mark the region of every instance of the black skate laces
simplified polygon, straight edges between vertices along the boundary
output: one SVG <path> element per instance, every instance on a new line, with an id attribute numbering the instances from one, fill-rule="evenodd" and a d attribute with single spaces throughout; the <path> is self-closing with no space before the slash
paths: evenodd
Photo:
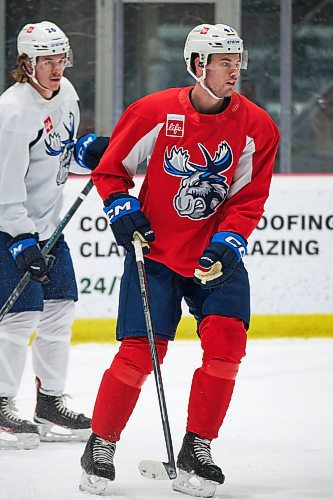
<path id="1" fill-rule="evenodd" d="M 116 447 L 116 443 L 105 440 L 97 435 L 93 444 L 93 460 L 95 464 L 113 464 L 113 459 L 115 452 Z"/>
<path id="2" fill-rule="evenodd" d="M 212 458 L 211 453 L 211 449 L 210 447 L 211 441 L 207 439 L 201 438 L 199 436 L 195 436 L 193 442 L 193 448 L 195 456 L 201 464 L 215 466 L 215 464 Z"/>
<path id="3" fill-rule="evenodd" d="M 0 411 L 10 420 L 16 423 L 21 423 L 24 421 L 15 414 L 18 410 L 17 408 L 14 400 L 9 398 L 2 398 L 0 401 Z"/>

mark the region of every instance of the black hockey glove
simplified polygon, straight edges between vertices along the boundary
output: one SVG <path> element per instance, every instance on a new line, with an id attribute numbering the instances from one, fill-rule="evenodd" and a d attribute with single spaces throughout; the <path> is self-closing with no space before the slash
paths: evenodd
<path id="1" fill-rule="evenodd" d="M 45 260 L 38 245 L 38 234 L 23 233 L 10 240 L 7 245 L 9 250 L 19 269 L 24 273 L 29 271 L 31 275 L 31 278 L 44 284 L 49 281 L 47 274 L 54 261 L 54 257 L 50 255 L 51 259 Z"/>
<path id="2" fill-rule="evenodd" d="M 200 268 L 195 270 L 194 276 L 194 281 L 205 288 L 211 288 L 220 285 L 232 276 L 242 258 L 247 252 L 247 243 L 245 239 L 236 233 L 228 232 L 217 232 L 211 239 L 211 243 L 204 251 L 202 256 L 199 260 L 199 264 Z"/>
<path id="3" fill-rule="evenodd" d="M 110 139 L 111 138 L 102 136 L 98 137 L 92 133 L 88 133 L 78 138 L 75 144 L 74 151 L 74 156 L 76 161 L 81 167 L 86 168 L 91 171 L 95 169 L 108 146 Z"/>
<path id="4" fill-rule="evenodd" d="M 118 245 L 122 246 L 128 251 L 132 252 L 134 249 L 132 242 L 134 233 L 137 232 L 141 235 L 143 242 L 152 243 L 155 239 L 155 234 L 151 227 L 150 221 L 146 217 L 140 209 L 141 205 L 138 199 L 125 193 L 116 193 L 104 201 L 105 208 L 103 209 L 110 221 L 110 225 Z M 149 253 L 149 245 L 143 245 L 143 253 Z"/>

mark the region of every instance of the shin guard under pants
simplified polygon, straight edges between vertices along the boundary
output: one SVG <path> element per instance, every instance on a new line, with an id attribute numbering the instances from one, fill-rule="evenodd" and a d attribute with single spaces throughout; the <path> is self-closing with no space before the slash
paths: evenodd
<path id="1" fill-rule="evenodd" d="M 217 437 L 230 403 L 240 362 L 245 353 L 246 343 L 246 332 L 243 322 L 236 318 L 210 315 L 201 322 L 199 330 L 203 352 L 203 362 L 201 367 L 195 371 L 192 382 L 188 410 L 187 431 L 195 433 L 207 439 L 212 439 Z"/>
<path id="2" fill-rule="evenodd" d="M 147 337 L 137 337 L 123 340 L 119 350 L 114 359 L 109 369 L 105 371 L 100 386 L 95 404 L 92 421 L 92 429 L 94 433 L 107 440 L 112 441 L 118 441 L 125 426 L 133 411 L 141 391 L 141 388 L 144 382 L 153 369 L 149 344 Z M 168 341 L 163 339 L 157 339 L 156 343 L 158 358 L 161 365 L 167 350 Z"/>

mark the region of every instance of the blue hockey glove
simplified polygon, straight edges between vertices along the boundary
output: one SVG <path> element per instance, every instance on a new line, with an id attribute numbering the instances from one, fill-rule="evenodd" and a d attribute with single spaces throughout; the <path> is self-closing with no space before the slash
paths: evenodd
<path id="1" fill-rule="evenodd" d="M 31 275 L 31 278 L 44 284 L 49 281 L 47 274 L 53 262 L 54 257 L 51 259 L 45 260 L 38 245 L 38 234 L 23 233 L 10 240 L 7 245 L 9 250 L 19 269 L 24 273 L 29 271 Z"/>
<path id="2" fill-rule="evenodd" d="M 110 138 L 101 136 L 99 137 L 92 133 L 89 133 L 82 136 L 76 141 L 74 149 L 74 156 L 76 161 L 81 167 L 86 168 L 91 171 L 95 169 L 104 153 L 109 143 Z"/>
<path id="3" fill-rule="evenodd" d="M 146 217 L 140 209 L 141 205 L 138 199 L 125 193 L 116 193 L 104 201 L 105 208 L 103 209 L 110 221 L 110 225 L 118 245 L 122 246 L 128 251 L 135 251 L 132 243 L 133 239 L 133 233 L 138 232 L 141 236 L 143 241 L 149 243 L 153 242 L 155 239 L 155 234 L 151 227 L 150 221 Z M 149 253 L 149 245 L 143 245 L 143 253 Z"/>
<path id="4" fill-rule="evenodd" d="M 198 260 L 200 268 L 195 270 L 194 276 L 194 281 L 205 288 L 211 288 L 219 285 L 231 277 L 243 257 L 247 252 L 247 243 L 245 239 L 238 234 L 230 232 L 218 232 L 213 235 L 210 245 L 204 250 L 202 257 Z"/>

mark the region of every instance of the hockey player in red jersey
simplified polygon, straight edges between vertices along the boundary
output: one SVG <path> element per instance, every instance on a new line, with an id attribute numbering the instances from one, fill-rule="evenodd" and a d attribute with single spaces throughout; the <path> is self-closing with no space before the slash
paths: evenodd
<path id="1" fill-rule="evenodd" d="M 187 69 L 196 81 L 194 87 L 172 88 L 149 95 L 132 104 L 123 114 L 114 130 L 107 150 L 92 177 L 102 199 L 117 243 L 128 249 L 120 292 L 117 337 L 121 342 L 120 348 L 102 379 L 95 405 L 92 423 L 92 433 L 81 460 L 83 471 L 80 488 L 98 494 L 111 493 L 110 485 L 115 476 L 113 458 L 117 442 L 137 402 L 143 383 L 152 369 L 132 243 L 134 231 L 151 246 L 145 262 L 159 362 L 163 362 L 169 341 L 173 340 L 181 314 L 181 301 L 183 297 L 196 320 L 203 353 L 202 365 L 194 372 L 188 407 L 187 428 L 177 462 L 179 476 L 172 485 L 177 491 L 198 496 L 207 496 L 207 483 L 210 497 L 214 492 L 216 485 L 224 483 L 224 474 L 211 458 L 210 442 L 217 437 L 230 403 L 239 366 L 246 349 L 246 332 L 250 319 L 249 282 L 242 258 L 246 253 L 247 239 L 260 220 L 269 191 L 279 137 L 278 129 L 266 112 L 235 91 L 235 87 L 242 68 L 247 67 L 247 53 L 243 48 L 243 42 L 233 28 L 222 24 L 212 25 L 204 24 L 194 28 L 187 37 L 184 53 Z M 138 199 L 128 194 L 139 164 L 148 157 L 147 172 Z M 189 479 L 194 475 L 200 479 L 201 490 L 190 485 Z"/>

